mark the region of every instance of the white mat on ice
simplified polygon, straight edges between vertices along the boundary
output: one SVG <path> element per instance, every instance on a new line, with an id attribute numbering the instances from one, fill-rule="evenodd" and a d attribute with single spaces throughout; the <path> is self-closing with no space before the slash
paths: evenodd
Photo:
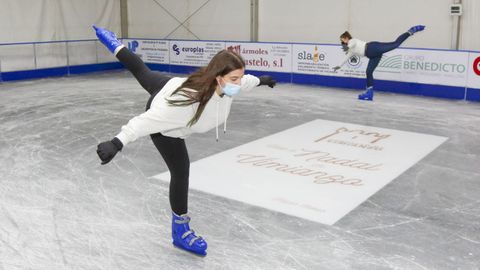
<path id="1" fill-rule="evenodd" d="M 332 225 L 364 201 L 443 143 L 448 138 L 416 133 L 322 120 L 316 120 L 197 161 L 191 164 L 190 181 L 190 188 L 202 191 L 299 217 L 326 224 Z M 166 172 L 153 177 L 168 182 L 171 176 Z"/>

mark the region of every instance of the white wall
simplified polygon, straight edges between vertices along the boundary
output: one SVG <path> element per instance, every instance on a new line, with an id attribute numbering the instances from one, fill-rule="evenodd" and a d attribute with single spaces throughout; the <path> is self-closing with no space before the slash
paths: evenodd
<path id="1" fill-rule="evenodd" d="M 408 47 L 451 48 L 453 31 L 453 20 L 448 13 L 449 7 L 454 0 L 268 0 L 259 0 L 259 41 L 268 41 L 338 43 L 338 35 L 348 29 L 356 37 L 369 41 L 391 41 L 411 26 L 417 24 L 426 24 L 428 28 L 424 33 L 408 40 L 404 45 Z M 250 0 L 128 0 L 129 36 L 136 38 L 157 38 L 223 40 L 250 40 Z M 89 26 L 94 23 L 112 30 L 120 36 L 120 0 L 0 0 L 0 43 L 63 40 L 96 38 Z M 461 20 L 462 32 L 459 48 L 469 50 L 480 50 L 480 0 L 463 0 L 465 13 Z M 182 22 L 205 3 L 203 7 L 184 24 L 192 33 L 182 27 L 176 28 L 180 24 L 176 19 Z"/>
<path id="2" fill-rule="evenodd" d="M 264 41 L 306 42 L 338 43 L 338 35 L 347 29 L 348 20 L 347 16 L 342 16 L 348 8 L 348 0 L 334 0 L 330 1 L 318 0 L 300 0 L 296 1 L 282 0 L 259 0 L 259 40 Z"/>
<path id="3" fill-rule="evenodd" d="M 467 50 L 471 50 L 480 51 L 480 0 L 463 0 L 464 14 L 461 19 L 461 23 L 462 33 L 460 39 L 460 48 Z"/>
<path id="4" fill-rule="evenodd" d="M 96 38 L 94 33 L 91 28 L 91 24 L 96 24 L 113 30 L 120 33 L 120 4 L 119 0 L 84 0 L 80 1 L 66 0 L 0 0 L 0 43 L 7 43 L 41 41 L 69 40 L 80 39 L 91 39 Z"/>
<path id="5" fill-rule="evenodd" d="M 425 24 L 428 28 L 422 34 L 408 40 L 403 46 L 452 49 L 453 19 L 449 14 L 449 7 L 455 0 L 276 0 L 259 0 L 259 41 L 265 41 L 338 43 L 338 36 L 347 29 L 356 37 L 368 41 L 391 41 L 414 25 Z M 129 20 L 129 36 L 139 38 L 205 39 L 216 40 L 250 40 L 250 0 L 211 0 L 185 23 L 192 33 L 181 27 L 173 31 L 179 24 L 168 12 L 182 22 L 208 0 L 130 0 L 128 4 Z M 480 50 L 480 35 L 478 35 L 480 26 L 480 0 L 463 0 L 466 13 L 462 18 L 461 49 Z"/>
<path id="6" fill-rule="evenodd" d="M 157 2 L 150 0 L 136 0 L 128 2 L 129 32 L 129 37 L 140 38 L 198 39 L 207 40 L 250 40 L 250 0 L 211 0 L 208 2 L 204 0 L 157 0 Z M 191 32 L 187 31 L 185 27 L 177 27 L 200 7 L 199 11 L 186 21 L 185 25 Z M 205 2 L 205 6 L 201 7 Z"/>
<path id="7" fill-rule="evenodd" d="M 327 43 L 339 43 L 339 34 L 348 29 L 353 36 L 368 41 L 392 41 L 400 34 L 408 30 L 410 26 L 418 24 L 425 24 L 429 29 L 417 37 L 411 39 L 403 46 L 414 47 L 449 48 L 451 43 L 452 21 L 448 13 L 451 0 L 307 0 L 292 1 L 288 0 L 260 0 L 260 29 L 259 38 L 264 41 L 316 42 Z"/>

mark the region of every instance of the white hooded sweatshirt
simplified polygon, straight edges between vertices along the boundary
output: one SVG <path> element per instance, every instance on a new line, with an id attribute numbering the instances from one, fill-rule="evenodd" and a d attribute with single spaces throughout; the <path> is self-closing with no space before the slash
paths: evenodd
<path id="1" fill-rule="evenodd" d="M 179 138 L 185 138 L 194 133 L 203 133 L 217 127 L 217 141 L 218 139 L 218 125 L 225 123 L 224 130 L 226 127 L 226 122 L 230 109 L 233 98 L 226 96 L 221 97 L 215 92 L 207 103 L 200 117 L 196 123 L 188 127 L 188 122 L 192 119 L 198 107 L 198 102 L 188 106 L 173 106 L 168 103 L 167 99 L 182 99 L 183 97 L 178 95 L 170 96 L 187 78 L 175 77 L 170 79 L 158 94 L 154 98 L 149 109 L 145 112 L 131 119 L 126 125 L 122 126 L 121 131 L 116 137 L 121 141 L 124 146 L 129 143 L 134 141 L 140 137 L 152 134 L 159 133 L 165 136 Z M 259 85 L 260 81 L 257 77 L 250 75 L 244 75 L 241 80 L 241 91 L 248 91 Z"/>
<path id="2" fill-rule="evenodd" d="M 344 60 L 341 64 L 340 67 L 344 65 L 353 55 L 364 56 L 365 56 L 366 42 L 358 39 L 352 38 L 354 39 L 350 39 L 348 43 L 348 52 L 345 59 Z"/>

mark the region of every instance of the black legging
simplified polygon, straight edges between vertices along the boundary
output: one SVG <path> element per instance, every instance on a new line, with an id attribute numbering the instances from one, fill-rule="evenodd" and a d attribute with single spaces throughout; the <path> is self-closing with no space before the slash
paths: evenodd
<path id="1" fill-rule="evenodd" d="M 412 34 L 406 32 L 398 37 L 394 42 L 385 43 L 381 42 L 369 42 L 367 45 L 366 52 L 365 56 L 369 58 L 369 61 L 366 72 L 367 78 L 367 88 L 373 86 L 374 82 L 373 73 L 378 65 L 384 53 L 388 52 L 397 48 Z"/>
<path id="2" fill-rule="evenodd" d="M 189 169 L 190 165 L 188 153 L 184 139 L 164 136 L 160 133 L 150 135 L 154 144 L 162 156 L 167 165 L 171 175 L 169 191 L 169 198 L 172 211 L 178 215 L 186 214 L 188 209 Z M 150 70 L 137 55 L 131 52 L 125 47 L 118 52 L 117 57 L 120 61 L 134 76 L 143 88 L 151 95 L 147 103 L 146 110 L 150 108 L 152 100 L 155 96 L 165 85 L 171 78 L 159 72 Z"/>

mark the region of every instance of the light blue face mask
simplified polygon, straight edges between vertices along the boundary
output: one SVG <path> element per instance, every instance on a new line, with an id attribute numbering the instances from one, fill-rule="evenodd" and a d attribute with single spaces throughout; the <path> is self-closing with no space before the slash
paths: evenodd
<path id="1" fill-rule="evenodd" d="M 242 86 L 230 83 L 225 83 L 225 86 L 222 87 L 222 92 L 226 95 L 230 97 L 231 97 L 238 94 L 240 91 Z"/>

